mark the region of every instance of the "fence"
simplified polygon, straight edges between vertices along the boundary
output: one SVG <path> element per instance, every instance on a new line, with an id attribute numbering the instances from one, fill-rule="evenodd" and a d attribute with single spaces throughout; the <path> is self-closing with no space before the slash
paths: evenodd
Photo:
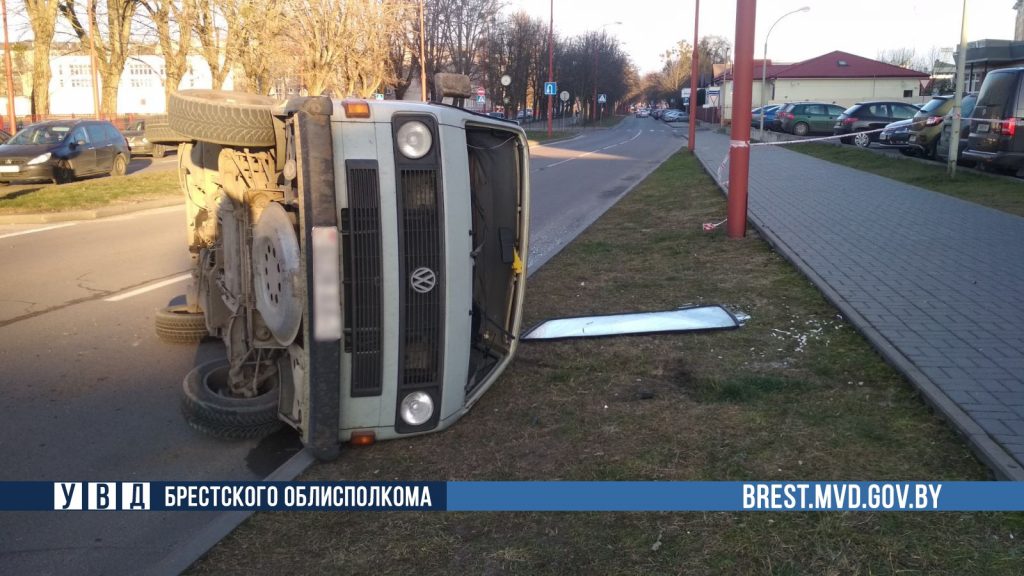
<path id="1" fill-rule="evenodd" d="M 45 121 L 60 120 L 96 119 L 96 116 L 92 114 L 72 114 L 70 115 L 28 115 L 16 117 L 17 129 L 20 129 L 32 124 Z M 137 121 L 150 118 L 163 117 L 164 115 L 126 114 L 128 115 L 102 115 L 101 118 L 109 121 L 120 130 L 129 130 Z M 13 134 L 16 131 L 10 129 L 10 124 L 6 115 L 0 118 L 0 129 Z"/>

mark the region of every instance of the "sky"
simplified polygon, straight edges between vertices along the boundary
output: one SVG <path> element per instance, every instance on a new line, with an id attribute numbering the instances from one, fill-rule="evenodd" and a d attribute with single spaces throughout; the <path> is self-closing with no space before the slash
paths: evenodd
<path id="1" fill-rule="evenodd" d="M 952 49 L 959 43 L 963 0 L 760 0 L 757 5 L 754 58 L 762 58 L 766 31 L 780 16 L 805 6 L 811 10 L 790 15 L 776 25 L 769 38 L 768 58 L 774 62 L 796 62 L 838 50 L 874 59 L 882 49 L 914 48 L 916 55 L 926 55 L 933 49 Z M 604 28 L 608 34 L 617 37 L 642 73 L 661 70 L 661 55 L 683 38 L 692 44 L 695 0 L 675 0 L 671 2 L 633 3 L 610 0 L 553 0 L 554 26 L 557 33 L 570 36 Z M 968 42 L 983 39 L 1013 39 L 1016 13 L 1013 0 L 967 0 Z M 702 0 L 698 34 L 722 36 L 734 42 L 736 0 Z M 521 10 L 547 21 L 552 10 L 551 0 L 509 0 L 509 11 Z"/>

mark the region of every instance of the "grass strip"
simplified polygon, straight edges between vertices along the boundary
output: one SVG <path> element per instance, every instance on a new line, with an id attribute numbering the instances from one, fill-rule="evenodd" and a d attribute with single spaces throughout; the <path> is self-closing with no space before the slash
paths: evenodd
<path id="1" fill-rule="evenodd" d="M 99 177 L 61 185 L 45 184 L 12 190 L 0 188 L 0 214 L 13 214 L 55 212 L 96 208 L 115 204 L 134 203 L 181 195 L 176 170 L 116 177 Z"/>
<path id="2" fill-rule="evenodd" d="M 302 480 L 670 480 L 987 479 L 988 473 L 954 432 L 927 409 L 915 392 L 824 299 L 819 292 L 754 233 L 739 241 L 700 231 L 702 222 L 723 217 L 725 200 L 691 154 L 674 155 L 530 280 L 526 325 L 552 317 L 672 308 L 690 303 L 724 303 L 753 315 L 743 329 L 697 334 L 642 336 L 524 344 L 512 367 L 466 417 L 445 432 L 343 451 L 339 460 L 311 467 Z M 399 575 L 500 574 L 1019 574 L 1024 561 L 1023 514 L 911 513 L 298 513 L 258 513 L 190 569 L 189 574 L 330 573 Z"/>
<path id="3" fill-rule="evenodd" d="M 1024 216 L 1024 181 L 1007 177 L 995 176 L 959 168 L 954 179 L 946 174 L 946 164 L 926 162 L 910 158 L 898 158 L 852 147 L 817 143 L 808 143 L 798 146 L 792 146 L 788 149 L 831 162 L 878 175 L 1016 215 Z"/>

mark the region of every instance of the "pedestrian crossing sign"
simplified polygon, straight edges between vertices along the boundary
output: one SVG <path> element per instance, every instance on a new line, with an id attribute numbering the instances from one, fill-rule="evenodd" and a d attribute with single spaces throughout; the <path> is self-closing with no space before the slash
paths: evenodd
<path id="1" fill-rule="evenodd" d="M 607 100 L 606 94 L 601 93 L 603 94 L 599 94 L 598 99 L 599 100 L 597 100 L 599 104 L 604 104 L 608 101 Z"/>

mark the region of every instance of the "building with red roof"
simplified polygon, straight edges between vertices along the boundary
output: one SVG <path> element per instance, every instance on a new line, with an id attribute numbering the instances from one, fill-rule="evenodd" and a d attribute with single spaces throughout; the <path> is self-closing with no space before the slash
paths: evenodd
<path id="1" fill-rule="evenodd" d="M 920 103 L 926 101 L 929 96 L 920 94 L 922 86 L 928 82 L 929 74 L 840 51 L 835 51 L 800 62 L 789 64 L 772 64 L 769 60 L 764 80 L 764 103 L 780 103 L 811 100 L 834 103 L 846 107 L 860 101 L 871 100 L 887 100 Z M 721 86 L 721 101 L 725 104 L 725 119 L 731 118 L 732 80 L 731 69 L 715 78 L 715 84 Z M 752 107 L 760 106 L 762 77 L 762 61 L 756 60 L 754 64 L 753 100 Z"/>

